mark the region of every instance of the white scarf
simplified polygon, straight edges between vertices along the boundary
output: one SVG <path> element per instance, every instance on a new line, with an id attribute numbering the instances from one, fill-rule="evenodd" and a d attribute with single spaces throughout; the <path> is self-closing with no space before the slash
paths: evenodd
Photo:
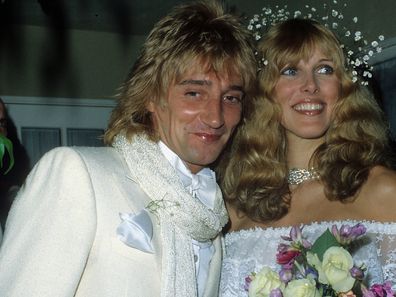
<path id="1" fill-rule="evenodd" d="M 184 187 L 175 170 L 161 153 L 159 146 L 142 135 L 135 135 L 130 143 L 123 135 L 117 135 L 113 145 L 125 158 L 133 178 L 151 199 L 147 209 L 158 216 L 161 227 L 162 245 L 163 245 L 162 266 L 161 297 L 192 297 L 197 296 L 194 258 L 192 246 L 192 239 L 203 242 L 214 239 L 219 233 L 228 220 L 227 214 L 219 187 L 218 187 L 213 210 L 204 205 L 198 198 L 194 198 Z"/>

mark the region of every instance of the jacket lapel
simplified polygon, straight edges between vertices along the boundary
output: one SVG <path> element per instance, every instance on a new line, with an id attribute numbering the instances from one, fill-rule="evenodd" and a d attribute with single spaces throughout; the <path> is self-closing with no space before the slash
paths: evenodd
<path id="1" fill-rule="evenodd" d="M 219 288 L 220 276 L 221 269 L 222 253 L 221 236 L 223 235 L 218 235 L 213 242 L 213 245 L 215 249 L 215 252 L 212 258 L 210 265 L 208 276 L 207 284 L 204 293 L 203 297 L 217 297 Z"/>

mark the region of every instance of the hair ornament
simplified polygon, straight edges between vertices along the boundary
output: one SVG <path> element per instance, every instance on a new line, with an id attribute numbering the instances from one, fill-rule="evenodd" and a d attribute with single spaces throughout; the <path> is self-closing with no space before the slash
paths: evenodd
<path id="1" fill-rule="evenodd" d="M 301 10 L 289 11 L 288 5 L 271 7 L 263 7 L 260 13 L 253 16 L 249 21 L 248 28 L 252 33 L 256 41 L 260 40 L 263 33 L 265 33 L 269 27 L 277 23 L 293 18 L 300 18 L 316 20 L 333 31 L 338 37 L 346 55 L 348 65 L 351 69 L 353 82 L 357 82 L 359 76 L 361 84 L 368 85 L 368 81 L 372 78 L 373 67 L 369 62 L 372 57 L 382 51 L 380 44 L 384 41 L 384 36 L 379 34 L 378 39 L 370 42 L 366 39 L 361 31 L 346 27 L 348 23 L 355 27 L 358 22 L 358 17 L 354 16 L 351 20 L 346 20 L 342 12 L 342 8 L 346 7 L 347 3 L 341 3 L 337 0 L 332 0 L 330 5 L 326 3 L 317 8 L 309 5 L 304 5 Z M 264 67 L 269 62 L 262 58 L 260 62 L 260 67 Z"/>

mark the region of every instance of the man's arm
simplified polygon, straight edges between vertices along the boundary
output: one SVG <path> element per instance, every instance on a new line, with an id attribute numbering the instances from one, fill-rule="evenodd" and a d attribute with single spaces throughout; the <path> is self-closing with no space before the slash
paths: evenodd
<path id="1" fill-rule="evenodd" d="M 3 242 L 0 252 L 0 296 L 5 297 L 27 296 L 32 297 L 70 297 L 74 296 L 86 263 L 96 230 L 96 221 L 95 200 L 90 178 L 83 162 L 77 153 L 68 147 L 50 151 L 35 167 L 27 179 L 25 184 L 18 195 L 10 211 L 6 226 Z"/>

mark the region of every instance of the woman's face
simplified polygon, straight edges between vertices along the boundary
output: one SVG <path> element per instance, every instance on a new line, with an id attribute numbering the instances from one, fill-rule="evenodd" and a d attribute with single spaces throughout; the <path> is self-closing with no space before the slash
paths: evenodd
<path id="1" fill-rule="evenodd" d="M 341 84 L 340 80 L 335 73 L 335 64 L 330 58 L 323 54 L 320 50 L 315 49 L 308 60 L 300 60 L 297 65 L 287 65 L 281 70 L 280 77 L 275 87 L 274 98 L 281 105 L 282 111 L 282 124 L 285 129 L 289 138 L 293 136 L 306 139 L 318 139 L 324 136 L 329 127 L 334 106 L 340 95 L 341 89 Z"/>

